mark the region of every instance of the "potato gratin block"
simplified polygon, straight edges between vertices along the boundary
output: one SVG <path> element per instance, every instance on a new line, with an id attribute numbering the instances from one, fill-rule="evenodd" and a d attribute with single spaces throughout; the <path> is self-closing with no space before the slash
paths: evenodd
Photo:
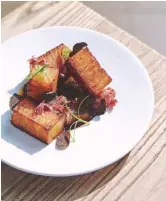
<path id="1" fill-rule="evenodd" d="M 51 143 L 53 139 L 57 137 L 61 132 L 63 129 L 65 121 L 65 115 L 57 111 L 53 111 L 47 110 L 42 112 L 42 114 L 37 114 L 35 113 L 35 109 L 37 105 L 32 101 L 28 99 L 24 99 L 19 102 L 19 103 L 13 110 L 12 118 L 11 119 L 11 123 L 18 128 L 24 131 L 34 137 L 38 139 L 47 144 Z"/>
<path id="2" fill-rule="evenodd" d="M 63 56 L 63 50 L 66 49 L 70 51 L 68 47 L 63 44 L 62 44 L 54 48 L 43 55 L 37 58 L 35 62 L 30 65 L 30 73 L 32 74 L 37 70 L 35 69 L 46 64 L 47 66 L 40 72 L 34 76 L 28 81 L 27 88 L 27 96 L 39 101 L 43 100 L 41 94 L 44 93 L 51 92 L 49 91 L 55 92 L 57 89 L 57 85 L 58 81 L 59 73 L 60 68 L 64 66 L 65 60 Z M 44 63 L 41 65 L 39 64 Z"/>
<path id="3" fill-rule="evenodd" d="M 87 47 L 86 47 L 71 57 L 69 58 L 70 70 L 72 75 L 77 82 L 85 89 L 91 94 L 95 95 L 95 96 L 99 95 L 104 88 L 105 87 L 110 83 L 112 79 L 109 76 L 106 72 L 100 65 L 99 63 L 89 50 Z"/>

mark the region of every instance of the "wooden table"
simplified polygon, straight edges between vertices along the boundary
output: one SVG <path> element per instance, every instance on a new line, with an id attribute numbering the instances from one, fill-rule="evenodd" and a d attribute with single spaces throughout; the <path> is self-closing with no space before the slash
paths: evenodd
<path id="1" fill-rule="evenodd" d="M 78 201 L 129 201 L 166 201 L 166 110 L 166 58 L 144 44 L 98 14 L 79 2 L 27 2 L 2 19 L 2 41 L 17 34 L 28 30 L 46 26 L 61 25 L 65 25 L 85 27 L 99 31 L 111 36 L 125 45 L 142 61 L 149 73 L 153 84 L 155 95 L 155 112 L 149 130 L 143 138 L 131 152 L 123 159 L 110 166 L 96 172 L 84 175 L 71 177 L 60 178 L 56 178 L 40 176 L 25 173 L 12 168 L 2 163 L 2 199 L 6 201 L 69 201 L 77 200 Z"/>

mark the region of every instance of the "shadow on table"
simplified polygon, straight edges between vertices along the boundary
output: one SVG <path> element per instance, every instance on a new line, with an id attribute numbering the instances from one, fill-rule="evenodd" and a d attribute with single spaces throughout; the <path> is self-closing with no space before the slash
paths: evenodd
<path id="1" fill-rule="evenodd" d="M 104 186 L 109 182 L 114 179 L 114 178 L 121 170 L 124 166 L 129 154 L 125 156 L 125 157 L 111 165 L 102 169 L 82 176 L 70 177 L 64 178 L 66 179 L 61 178 L 59 182 L 58 182 L 60 190 L 58 194 L 57 193 L 50 195 L 53 197 L 55 196 L 58 201 L 68 200 L 69 201 L 73 201 L 82 198 L 82 199 L 91 194 L 97 194 L 97 192 L 101 191 Z M 57 184 L 56 180 L 52 179 L 55 183 L 56 186 Z M 46 201 L 51 201 L 51 196 L 50 198 Z"/>
<path id="2" fill-rule="evenodd" d="M 11 2 L 2 1 L 1 4 L 2 8 L 1 9 L 2 14 L 1 12 L 1 19 L 12 12 L 20 6 L 24 4 L 26 2 L 12 1 L 14 2 L 10 1 Z"/>
<path id="3" fill-rule="evenodd" d="M 23 190 L 22 194 L 32 198 L 32 200 L 49 201 L 57 200 L 60 201 L 64 200 L 69 201 L 73 201 L 82 198 L 82 199 L 91 194 L 96 194 L 100 191 L 102 191 L 102 188 L 114 178 L 123 168 L 128 158 L 129 154 L 122 159 L 107 167 L 97 171 L 90 173 L 78 176 L 64 177 L 59 178 L 39 176 L 34 175 L 25 173 L 21 171 L 14 169 L 2 163 L 2 199 L 5 199 L 7 192 L 3 195 L 4 190 L 5 192 L 6 185 L 9 186 L 13 184 L 11 183 L 17 179 L 19 180 L 19 185 L 16 181 L 16 187 L 13 187 L 14 191 L 16 191 L 21 188 L 22 185 L 27 185 L 27 187 Z M 35 190 L 31 191 L 28 190 L 31 185 L 33 185 L 34 182 L 34 186 Z M 36 186 L 35 183 L 45 183 L 40 189 L 40 185 Z M 28 179 L 29 180 L 34 181 L 27 184 Z M 26 196 L 22 198 L 26 201 Z M 8 177 L 10 173 L 10 178 Z M 35 189 L 38 188 L 38 190 Z"/>
<path id="4" fill-rule="evenodd" d="M 56 196 L 56 197 L 58 201 L 64 200 L 73 201 L 82 198 L 82 199 L 91 194 L 96 194 L 100 191 L 101 191 L 104 186 L 112 180 L 114 179 L 114 178 L 120 171 L 124 166 L 129 154 L 122 159 L 107 167 L 100 170 L 96 171 L 92 173 L 86 174 L 82 176 L 73 177 L 69 177 L 63 181 L 63 186 L 59 189 L 63 189 L 58 193 L 61 195 L 54 194 L 56 195 L 52 195 L 53 197 Z M 51 201 L 51 199 L 48 199 L 48 201 Z M 69 189 L 68 187 L 69 185 Z"/>

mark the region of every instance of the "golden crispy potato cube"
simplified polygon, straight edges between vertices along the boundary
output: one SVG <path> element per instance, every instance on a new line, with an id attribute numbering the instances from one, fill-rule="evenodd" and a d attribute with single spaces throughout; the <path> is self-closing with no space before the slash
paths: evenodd
<path id="1" fill-rule="evenodd" d="M 45 111 L 41 114 L 35 114 L 34 111 L 37 105 L 33 102 L 27 99 L 25 99 L 20 101 L 18 105 L 14 108 L 11 120 L 11 123 L 18 128 L 22 130 L 45 143 L 48 144 L 56 137 L 60 134 L 63 129 L 63 128 L 65 121 L 65 115 L 61 113 L 54 111 Z"/>
<path id="2" fill-rule="evenodd" d="M 27 87 L 27 93 L 28 97 L 32 97 L 33 99 L 41 101 L 43 99 L 42 98 L 41 94 L 44 93 L 52 91 L 52 92 L 56 92 L 57 88 L 59 73 L 59 69 L 64 65 L 65 61 L 64 57 L 63 56 L 63 50 L 64 48 L 70 51 L 70 49 L 66 46 L 63 43 L 55 48 L 38 57 L 37 59 L 37 63 L 38 63 L 42 60 L 44 60 L 48 65 L 49 66 L 45 67 L 43 71 L 36 74 L 33 78 L 29 80 Z M 33 73 L 35 70 L 36 72 L 36 66 L 38 65 L 31 65 L 30 68 L 30 73 L 34 74 Z"/>
<path id="3" fill-rule="evenodd" d="M 70 57 L 69 61 L 71 72 L 71 74 L 78 83 L 92 94 L 96 96 L 110 83 L 112 79 L 110 77 L 106 72 L 100 65 L 99 63 L 89 50 L 88 48 L 84 48 L 77 53 L 71 57 Z"/>
<path id="4" fill-rule="evenodd" d="M 52 91 L 55 92 L 57 88 L 57 84 L 59 73 L 59 69 L 55 68 L 51 68 L 47 67 L 40 73 L 39 73 L 31 79 L 29 81 L 27 87 L 27 96 L 32 98 L 36 100 L 42 101 L 42 94 L 45 93 Z"/>

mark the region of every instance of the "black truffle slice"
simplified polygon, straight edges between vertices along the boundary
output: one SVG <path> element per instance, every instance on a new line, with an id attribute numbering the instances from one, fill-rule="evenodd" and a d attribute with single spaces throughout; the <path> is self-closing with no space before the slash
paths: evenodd
<path id="1" fill-rule="evenodd" d="M 57 94 L 56 92 L 49 92 L 47 93 L 42 93 L 41 95 L 43 99 L 44 100 L 46 101 L 44 102 L 49 102 L 56 98 Z"/>
<path id="2" fill-rule="evenodd" d="M 13 109 L 20 101 L 21 99 L 22 101 L 23 97 L 15 93 L 10 97 L 9 106 L 12 111 Z"/>
<path id="3" fill-rule="evenodd" d="M 82 49 L 88 46 L 87 43 L 83 42 L 79 42 L 81 43 L 76 43 L 73 47 L 73 51 L 71 52 L 69 56 L 71 57 L 81 50 Z"/>

